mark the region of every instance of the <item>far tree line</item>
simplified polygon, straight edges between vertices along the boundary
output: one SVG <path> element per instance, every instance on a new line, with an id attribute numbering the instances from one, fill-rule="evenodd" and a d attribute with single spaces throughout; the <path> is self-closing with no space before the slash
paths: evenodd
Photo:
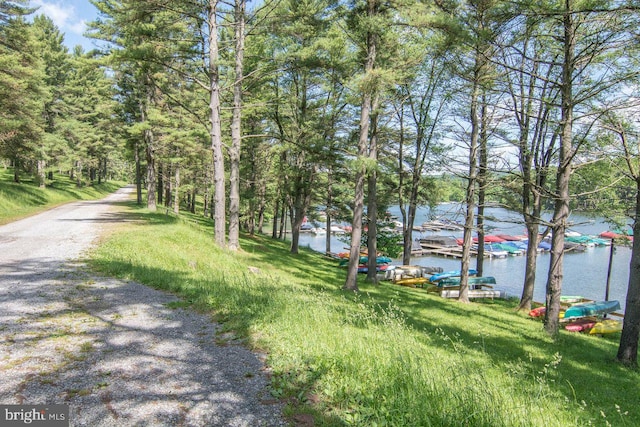
<path id="1" fill-rule="evenodd" d="M 418 207 L 439 203 L 449 193 L 461 198 L 466 208 L 460 300 L 467 303 L 472 235 L 478 235 L 480 253 L 484 246 L 484 208 L 490 200 L 520 212 L 530 240 L 520 310 L 531 309 L 535 276 L 537 238 L 546 231 L 553 234 L 547 290 L 545 328 L 552 337 L 558 333 L 565 235 L 573 208 L 598 213 L 632 228 L 634 237 L 625 319 L 618 360 L 636 366 L 640 321 L 640 191 L 638 81 L 638 2 L 565 0 L 540 3 L 499 1 L 337 0 L 176 0 L 168 3 L 151 0 L 90 0 L 100 12 L 88 28 L 97 48 L 86 53 L 80 46 L 69 52 L 59 29 L 24 0 L 0 2 L 0 158 L 14 166 L 14 181 L 29 173 L 44 187 L 54 170 L 66 173 L 80 185 L 105 179 L 129 179 L 137 183 L 137 199 L 153 211 L 160 205 L 179 213 L 181 208 L 213 218 L 215 243 L 229 250 L 240 250 L 239 230 L 254 234 L 270 226 L 274 238 L 282 237 L 286 222 L 292 225 L 291 253 L 297 253 L 300 225 L 322 205 L 328 226 L 337 219 L 352 223 L 350 258 L 344 289 L 358 291 L 356 276 L 363 232 L 370 253 L 375 253 L 379 211 L 398 204 L 403 225 L 403 264 L 411 263 L 412 232 Z M 368 280 L 375 281 L 375 257 L 370 257 Z M 543 220 L 543 212 L 551 207 L 552 220 Z M 482 272 L 482 253 L 478 255 L 476 268 Z"/>

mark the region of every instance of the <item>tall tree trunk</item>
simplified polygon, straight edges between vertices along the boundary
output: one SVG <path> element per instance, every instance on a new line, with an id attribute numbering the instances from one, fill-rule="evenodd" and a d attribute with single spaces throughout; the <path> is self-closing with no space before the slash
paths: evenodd
<path id="1" fill-rule="evenodd" d="M 229 249 L 234 250 L 240 250 L 239 235 L 240 195 L 240 169 L 241 135 L 242 92 L 244 72 L 243 66 L 245 35 L 245 10 L 246 0 L 235 0 L 234 12 L 235 18 L 235 78 L 233 91 L 234 95 L 231 130 L 232 138 L 231 150 L 229 150 L 230 166 L 230 188 L 229 211 Z"/>
<path id="2" fill-rule="evenodd" d="M 18 184 L 21 182 L 20 179 L 20 163 L 18 159 L 16 158 L 14 159 L 13 160 L 13 165 L 14 169 L 13 178 L 13 182 Z"/>
<path id="3" fill-rule="evenodd" d="M 461 266 L 461 273 L 459 297 L 459 301 L 465 302 L 469 302 L 468 295 L 468 282 L 473 229 L 474 229 L 475 192 L 477 183 L 477 171 L 478 151 L 480 128 L 478 108 L 481 89 L 480 86 L 484 71 L 484 60 L 479 49 L 476 52 L 470 113 L 471 129 L 469 152 L 469 169 L 467 181 L 466 196 L 466 210 L 463 237 L 463 242 Z"/>
<path id="4" fill-rule="evenodd" d="M 548 334 L 556 337 L 559 327 L 560 301 L 563 277 L 564 240 L 569 210 L 569 185 L 571 170 L 571 161 L 573 112 L 572 79 L 575 66 L 575 27 L 573 13 L 573 0 L 565 0 L 564 29 L 564 51 L 561 92 L 561 121 L 559 162 L 556 180 L 556 189 L 554 211 L 552 222 L 552 244 L 549 270 L 546 288 L 546 298 L 545 329 Z"/>
<path id="5" fill-rule="evenodd" d="M 346 279 L 343 289 L 348 290 L 358 291 L 357 278 L 362 232 L 362 224 L 364 205 L 364 185 L 365 177 L 367 172 L 364 164 L 364 160 L 367 155 L 367 151 L 369 136 L 369 129 L 372 101 L 372 95 L 371 88 L 365 88 L 362 97 L 360 124 L 360 130 L 358 144 L 358 164 L 355 179 L 354 202 L 351 239 L 349 255 L 349 260 Z M 377 50 L 377 35 L 372 32 L 367 32 L 367 47 L 365 69 L 365 78 L 370 76 L 375 66 Z M 373 18 L 377 13 L 377 0 L 367 0 L 367 16 Z"/>
<path id="6" fill-rule="evenodd" d="M 167 173 L 166 166 L 162 162 L 158 165 L 157 182 L 157 204 L 160 205 L 166 204 L 162 201 L 164 201 L 164 193 L 166 192 L 165 183 L 165 174 Z"/>
<path id="7" fill-rule="evenodd" d="M 331 210 L 333 205 L 333 179 L 332 170 L 330 170 L 327 177 L 328 181 L 327 186 L 327 190 L 326 194 L 327 196 L 326 213 L 325 211 L 327 227 L 329 227 L 332 220 Z M 327 255 L 331 254 L 331 238 L 330 233 L 327 233 L 325 237 L 325 252 Z"/>
<path id="8" fill-rule="evenodd" d="M 398 203 L 401 215 L 403 227 L 402 229 L 403 239 L 403 246 L 402 265 L 410 265 L 413 243 L 413 234 L 412 225 L 409 225 L 411 213 L 411 197 L 409 200 L 409 208 L 408 213 L 405 207 L 404 186 L 404 143 L 405 139 L 404 120 L 404 110 L 402 105 L 398 112 L 399 131 L 398 150 Z"/>
<path id="9" fill-rule="evenodd" d="M 369 171 L 368 180 L 368 206 L 367 210 L 368 222 L 367 238 L 368 250 L 368 260 L 367 281 L 371 283 L 377 283 L 377 220 L 378 216 L 377 193 L 377 171 L 375 166 Z M 377 147 L 377 129 L 378 119 L 379 95 L 377 92 L 372 103 L 371 126 L 369 149 L 369 158 L 372 162 L 377 163 L 378 150 Z"/>
<path id="10" fill-rule="evenodd" d="M 224 158 L 222 143 L 220 111 L 220 100 L 219 71 L 218 64 L 219 58 L 217 13 L 218 0 L 209 0 L 208 7 L 208 19 L 209 35 L 208 39 L 209 51 L 209 65 L 210 89 L 209 109 L 210 111 L 210 137 L 213 156 L 214 174 L 214 241 L 221 247 L 226 247 L 226 204 L 225 181 Z"/>
<path id="11" fill-rule="evenodd" d="M 76 180 L 76 186 L 78 187 L 82 187 L 83 164 L 79 159 L 76 163 L 76 174 L 75 172 Z"/>
<path id="12" fill-rule="evenodd" d="M 478 187 L 478 211 L 477 222 L 478 244 L 478 252 L 476 260 L 476 268 L 478 276 L 483 276 L 483 271 L 485 248 L 485 228 L 484 224 L 485 216 L 486 190 L 488 174 L 488 123 L 486 94 L 483 94 L 482 99 L 480 123 L 479 150 Z"/>
<path id="13" fill-rule="evenodd" d="M 146 180 L 147 196 L 147 208 L 152 211 L 156 211 L 157 207 L 156 202 L 156 173 L 155 154 L 153 144 L 153 135 L 151 130 L 144 130 L 145 136 L 144 135 L 146 150 L 147 176 Z"/>
<path id="14" fill-rule="evenodd" d="M 295 192 L 291 220 L 292 235 L 291 248 L 291 253 L 297 254 L 299 251 L 299 245 L 300 229 L 311 202 L 311 188 L 313 184 L 315 174 L 315 170 L 311 172 L 311 176 L 306 177 L 300 176 L 296 177 Z M 328 229 L 326 233 L 330 234 L 330 229 Z"/>
<path id="15" fill-rule="evenodd" d="M 256 232 L 261 234 L 263 231 L 264 223 L 265 219 L 266 199 L 266 194 L 267 190 L 266 185 L 266 180 L 260 178 L 258 189 L 258 207 L 257 224 L 255 228 L 251 233 L 252 235 Z"/>
<path id="16" fill-rule="evenodd" d="M 137 140 L 134 144 L 134 151 L 135 171 L 135 175 L 137 203 L 138 205 L 142 205 L 142 174 L 141 169 L 140 148 Z"/>
<path id="17" fill-rule="evenodd" d="M 179 214 L 180 204 L 180 184 L 181 186 L 180 177 L 180 166 L 177 162 L 174 166 L 174 182 L 173 199 L 174 203 L 173 210 L 175 214 Z"/>
<path id="18" fill-rule="evenodd" d="M 174 192 L 175 183 L 169 177 L 170 174 L 173 173 L 175 179 L 175 168 L 173 172 L 171 167 L 164 167 L 165 173 L 168 179 L 164 180 L 165 181 L 163 191 L 164 189 L 164 204 L 166 208 L 170 207 L 172 203 L 172 195 Z M 173 167 L 179 169 L 179 164 L 175 164 Z M 176 189 L 177 192 L 177 186 Z"/>
<path id="19" fill-rule="evenodd" d="M 37 161 L 37 176 L 38 180 L 39 188 L 45 188 L 45 160 L 39 159 Z"/>
<path id="20" fill-rule="evenodd" d="M 622 332 L 617 356 L 617 360 L 629 366 L 637 367 L 637 362 L 638 346 L 640 331 L 640 177 L 636 177 L 636 199 L 635 214 L 633 226 L 633 242 L 628 287 L 625 308 L 625 313 Z"/>
<path id="21" fill-rule="evenodd" d="M 280 207 L 280 197 L 278 196 L 276 200 L 276 203 L 274 209 L 272 224 L 272 239 L 277 239 L 277 232 L 278 228 L 277 226 L 278 222 L 278 218 Z"/>
<path id="22" fill-rule="evenodd" d="M 529 76 L 527 96 L 522 98 L 520 112 L 519 162 L 523 179 L 522 212 L 528 236 L 528 244 L 526 254 L 524 283 L 519 305 L 517 309 L 528 313 L 532 307 L 535 287 L 540 225 L 543 200 L 541 193 L 546 184 L 548 167 L 551 160 L 557 138 L 557 132 L 553 133 L 549 145 L 545 148 L 544 142 L 547 137 L 549 106 L 551 102 L 543 98 L 548 94 L 547 84 L 543 85 L 537 111 L 535 127 L 531 137 L 531 120 L 533 116 L 533 102 L 537 88 L 538 80 Z M 538 75 L 539 61 L 536 59 L 532 75 Z"/>
<path id="23" fill-rule="evenodd" d="M 279 231 L 278 235 L 278 239 L 283 240 L 284 240 L 286 236 L 286 231 L 287 205 L 288 204 L 283 201 L 281 208 L 280 217 Z"/>
<path id="24" fill-rule="evenodd" d="M 156 172 L 154 138 L 153 133 L 151 129 L 145 129 L 143 132 L 143 137 L 147 167 L 146 190 L 147 188 L 147 208 L 152 211 L 156 211 Z M 147 109 L 150 104 L 151 106 L 151 89 L 148 84 L 146 87 L 147 92 L 146 103 L 140 105 L 140 121 L 144 124 L 147 120 Z"/>

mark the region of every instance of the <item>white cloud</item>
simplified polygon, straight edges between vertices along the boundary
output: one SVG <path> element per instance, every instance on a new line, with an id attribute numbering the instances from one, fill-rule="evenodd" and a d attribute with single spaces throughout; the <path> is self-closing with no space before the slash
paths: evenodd
<path id="1" fill-rule="evenodd" d="M 87 21 L 83 19 L 82 19 L 68 26 L 69 30 L 74 33 L 80 35 L 84 33 L 87 27 Z"/>
<path id="2" fill-rule="evenodd" d="M 77 16 L 73 5 L 66 5 L 60 2 L 56 2 L 43 0 L 31 0 L 31 6 L 39 8 L 36 13 L 48 16 L 59 29 L 64 32 L 69 32 L 77 34 L 81 34 L 85 31 L 86 25 L 86 21 L 81 19 Z"/>

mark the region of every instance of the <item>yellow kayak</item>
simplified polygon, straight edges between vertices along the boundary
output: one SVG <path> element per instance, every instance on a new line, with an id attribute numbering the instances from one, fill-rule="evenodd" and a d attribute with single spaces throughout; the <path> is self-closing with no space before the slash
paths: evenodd
<path id="1" fill-rule="evenodd" d="M 597 322 L 589 332 L 591 334 L 601 334 L 612 333 L 621 331 L 623 326 L 622 322 L 618 320 L 608 319 L 604 319 L 604 320 Z"/>
<path id="2" fill-rule="evenodd" d="M 422 277 L 418 277 L 414 278 L 408 278 L 396 280 L 395 283 L 399 285 L 405 286 L 409 286 L 414 287 L 418 285 L 422 286 L 423 285 L 428 282 L 428 278 Z"/>

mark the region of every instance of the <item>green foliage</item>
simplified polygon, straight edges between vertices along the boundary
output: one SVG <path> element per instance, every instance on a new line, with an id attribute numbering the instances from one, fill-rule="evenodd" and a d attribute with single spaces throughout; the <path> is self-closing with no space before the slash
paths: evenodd
<path id="1" fill-rule="evenodd" d="M 13 182 L 13 169 L 0 166 L 0 224 L 4 224 L 42 211 L 70 201 L 99 199 L 113 192 L 124 185 L 122 181 L 97 184 L 78 188 L 75 182 L 65 175 L 54 174 L 53 180 L 47 180 L 47 188 L 39 188 L 37 180 L 25 179 L 19 184 Z"/>
<path id="2" fill-rule="evenodd" d="M 393 223 L 383 221 L 379 221 L 377 225 L 376 245 L 379 252 L 391 258 L 398 258 L 402 253 L 402 236 L 395 231 L 395 224 Z M 368 248 L 368 233 L 365 229 L 361 236 L 361 248 Z M 345 243 L 345 245 L 349 245 L 351 241 L 350 235 L 338 236 L 339 240 Z"/>
<path id="3" fill-rule="evenodd" d="M 44 126 L 43 116 L 44 104 L 47 88 L 42 83 L 45 74 L 44 63 L 38 56 L 39 47 L 32 27 L 19 17 L 9 16 L 8 22 L 1 22 L 0 29 L 0 158 L 10 158 L 21 167 L 25 166 L 36 157 L 38 144 L 41 139 Z"/>
<path id="4" fill-rule="evenodd" d="M 253 347 L 266 351 L 272 373 L 271 394 L 290 403 L 287 413 L 313 414 L 317 425 L 472 426 L 518 426 L 633 425 L 640 413 L 636 400 L 640 374 L 610 362 L 616 350 L 616 336 L 596 337 L 561 332 L 557 340 L 549 339 L 539 322 L 514 312 L 515 300 L 462 304 L 417 290 L 386 283 L 375 285 L 359 282 L 360 294 L 342 292 L 344 270 L 335 261 L 305 250 L 294 256 L 286 244 L 261 237 L 242 237 L 242 253 L 229 253 L 216 247 L 211 238 L 211 224 L 197 217 L 173 217 L 133 208 L 120 214 L 135 221 L 123 221 L 122 229 L 93 253 L 93 264 L 100 272 L 139 281 L 177 294 L 198 309 L 214 312 L 225 330 L 247 338 Z"/>
<path id="5" fill-rule="evenodd" d="M 437 184 L 442 195 L 440 200 L 451 202 L 460 202 L 465 200 L 466 188 L 466 183 L 463 179 L 450 175 L 444 174 L 437 179 Z"/>

